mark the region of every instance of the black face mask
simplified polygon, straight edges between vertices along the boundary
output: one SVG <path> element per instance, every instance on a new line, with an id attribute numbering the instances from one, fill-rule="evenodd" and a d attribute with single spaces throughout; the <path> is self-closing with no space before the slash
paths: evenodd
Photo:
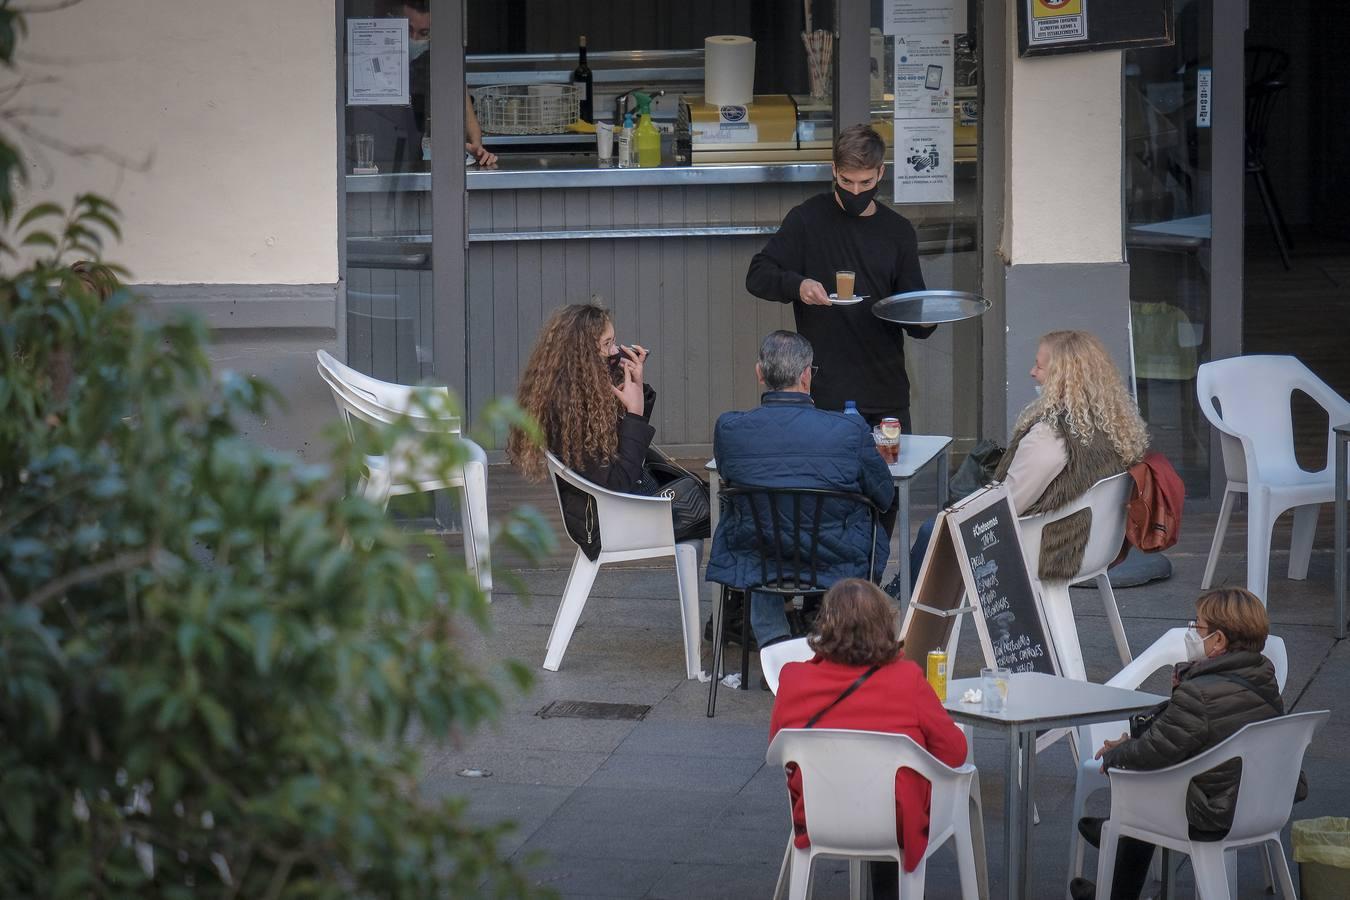
<path id="1" fill-rule="evenodd" d="M 872 201 L 879 188 L 879 184 L 857 194 L 845 190 L 835 181 L 834 191 L 845 212 L 851 216 L 857 217 L 862 215 Z"/>

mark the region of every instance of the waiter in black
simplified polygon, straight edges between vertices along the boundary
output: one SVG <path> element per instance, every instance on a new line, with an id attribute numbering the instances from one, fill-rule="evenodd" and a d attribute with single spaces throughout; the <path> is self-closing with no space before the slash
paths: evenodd
<path id="1" fill-rule="evenodd" d="M 898 418 L 905 434 L 911 433 L 908 380 L 904 356 L 904 334 L 926 339 L 934 330 L 934 326 L 903 326 L 873 317 L 871 307 L 882 297 L 925 288 L 919 264 L 915 230 L 908 220 L 874 200 L 884 169 L 885 143 L 870 126 L 856 125 L 842 131 L 833 147 L 833 191 L 812 197 L 790 211 L 775 235 L 751 261 L 746 280 L 747 289 L 759 298 L 793 305 L 796 330 L 811 342 L 819 369 L 813 381 L 812 396 L 818 408 L 842 411 L 846 400 L 853 400 L 870 426 L 886 417 Z M 833 305 L 829 297 L 838 271 L 855 272 L 855 293 L 868 299 L 853 305 Z"/>

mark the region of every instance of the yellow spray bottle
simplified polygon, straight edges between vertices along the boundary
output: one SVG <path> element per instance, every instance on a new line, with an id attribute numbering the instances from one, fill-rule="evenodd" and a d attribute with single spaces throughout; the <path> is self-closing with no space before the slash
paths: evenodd
<path id="1" fill-rule="evenodd" d="M 652 96 L 641 92 L 634 93 L 639 115 L 639 121 L 634 133 L 637 147 L 637 159 L 639 167 L 657 167 L 661 163 L 660 134 L 652 122 L 651 113 Z"/>

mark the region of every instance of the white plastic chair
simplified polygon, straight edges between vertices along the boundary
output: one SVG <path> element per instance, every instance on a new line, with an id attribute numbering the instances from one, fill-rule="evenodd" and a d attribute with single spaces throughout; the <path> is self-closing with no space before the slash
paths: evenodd
<path id="1" fill-rule="evenodd" d="M 807 662 L 815 656 L 815 652 L 810 646 L 807 638 L 803 637 L 779 642 L 760 649 L 759 655 L 761 670 L 770 692 L 777 694 L 780 673 L 783 666 L 790 662 Z"/>
<path id="2" fill-rule="evenodd" d="M 1020 517 L 1019 528 L 1024 556 L 1034 583 L 1039 585 L 1044 610 L 1063 676 L 1087 680 L 1069 590 L 1069 584 L 1090 579 L 1096 583 L 1122 664 L 1129 664 L 1131 657 L 1129 647 L 1107 570 L 1118 554 L 1124 540 L 1127 504 L 1134 481 L 1127 471 L 1099 480 L 1079 498 L 1066 506 L 1051 513 Z M 1085 509 L 1091 509 L 1090 532 L 1079 572 L 1071 579 L 1040 580 L 1038 575 L 1044 527 Z"/>
<path id="3" fill-rule="evenodd" d="M 775 897 L 782 896 L 785 880 L 791 900 L 804 900 L 811 894 L 813 861 L 820 855 L 850 860 L 851 897 L 859 898 L 863 861 L 892 860 L 899 864 L 901 900 L 922 900 L 927 860 L 948 840 L 955 841 L 962 895 L 967 900 L 986 897 L 987 888 L 983 826 L 978 806 L 977 770 L 969 763 L 954 769 L 943 764 L 907 736 L 880 732 L 833 729 L 783 729 L 776 734 L 766 753 L 766 763 L 781 768 L 794 762 L 800 770 L 810 847 L 797 849 L 790 832 Z M 895 775 L 900 768 L 912 769 L 931 783 L 929 841 L 923 858 L 913 872 L 905 872 L 896 834 Z"/>
<path id="4" fill-rule="evenodd" d="M 1201 587 L 1210 587 L 1237 493 L 1248 493 L 1247 588 L 1267 604 L 1270 543 L 1274 524 L 1283 512 L 1294 509 L 1288 577 L 1296 581 L 1306 578 L 1320 505 L 1335 500 L 1332 427 L 1350 421 L 1350 402 L 1339 396 L 1295 357 L 1253 355 L 1220 360 L 1199 366 L 1196 386 L 1202 412 L 1219 434 L 1227 482 Z M 1294 453 L 1290 394 L 1297 389 L 1307 394 L 1329 414 L 1326 465 L 1316 472 L 1300 468 Z"/>
<path id="5" fill-rule="evenodd" d="M 1096 885 L 1098 896 L 1110 897 L 1118 838 L 1125 835 L 1191 856 L 1197 893 L 1204 900 L 1232 897 L 1227 855 L 1245 847 L 1265 846 L 1285 900 L 1295 900 L 1296 896 L 1280 836 L 1290 814 L 1303 757 L 1315 731 L 1329 719 L 1328 710 L 1287 715 L 1249 724 L 1221 743 L 1183 763 L 1155 771 L 1108 770 L 1112 793 L 1112 816 L 1103 824 Z M 1239 783 L 1233 825 L 1227 836 L 1219 841 L 1191 841 L 1185 808 L 1189 784 L 1193 778 L 1232 758 L 1241 758 L 1243 774 Z"/>
<path id="6" fill-rule="evenodd" d="M 1109 787 L 1108 779 L 1100 770 L 1101 762 L 1092 757 L 1107 739 L 1114 740 L 1130 730 L 1127 720 L 1077 727 L 1078 770 L 1070 820 L 1071 854 L 1071 877 L 1082 876 L 1086 844 L 1077 828 L 1077 823 L 1085 814 L 1086 803 L 1093 794 Z M 1186 627 L 1171 628 L 1105 684 L 1134 691 L 1155 673 L 1184 661 L 1186 657 L 1184 638 Z M 1273 664 L 1278 689 L 1282 693 L 1287 680 L 1288 666 L 1287 653 L 1284 641 L 1279 636 L 1269 635 L 1262 652 Z"/>
<path id="7" fill-rule="evenodd" d="M 416 441 L 402 441 L 386 455 L 365 455 L 365 472 L 357 489 L 364 497 L 384 509 L 392 496 L 455 488 L 460 494 L 466 565 L 474 572 L 483 591 L 491 601 L 492 582 L 487 494 L 487 456 L 475 442 L 460 436 L 471 457 L 461 468 L 446 471 L 437 461 L 421 457 Z M 414 395 L 420 390 L 442 395 L 448 409 L 449 391 L 444 387 L 413 387 L 380 381 L 341 363 L 321 349 L 317 352 L 318 372 L 332 392 L 351 439 L 356 441 L 353 418 L 378 427 L 390 424 L 406 414 L 418 431 L 460 434 L 460 420 L 454 416 L 430 417 L 427 410 L 414 404 Z"/>
<path id="8" fill-rule="evenodd" d="M 565 466 L 552 453 L 544 451 L 561 511 L 563 494 L 561 485 L 566 484 L 594 499 L 596 524 L 601 548 L 596 560 L 590 560 L 575 539 L 568 535 L 579 546 L 548 640 L 543 668 L 557 671 L 587 600 L 598 570 L 604 563 L 669 556 L 675 556 L 687 676 L 691 680 L 701 676 L 699 621 L 699 553 L 702 541 L 675 543 L 671 498 L 637 496 L 609 490 L 584 479 Z"/>

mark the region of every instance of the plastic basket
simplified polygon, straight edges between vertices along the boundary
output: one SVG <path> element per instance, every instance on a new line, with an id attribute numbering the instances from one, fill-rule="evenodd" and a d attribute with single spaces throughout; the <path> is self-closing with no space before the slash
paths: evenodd
<path id="1" fill-rule="evenodd" d="M 574 84 L 526 84 L 491 85 L 475 89 L 471 92 L 480 126 L 486 134 L 546 134 L 561 133 L 579 119 L 580 87 Z"/>

